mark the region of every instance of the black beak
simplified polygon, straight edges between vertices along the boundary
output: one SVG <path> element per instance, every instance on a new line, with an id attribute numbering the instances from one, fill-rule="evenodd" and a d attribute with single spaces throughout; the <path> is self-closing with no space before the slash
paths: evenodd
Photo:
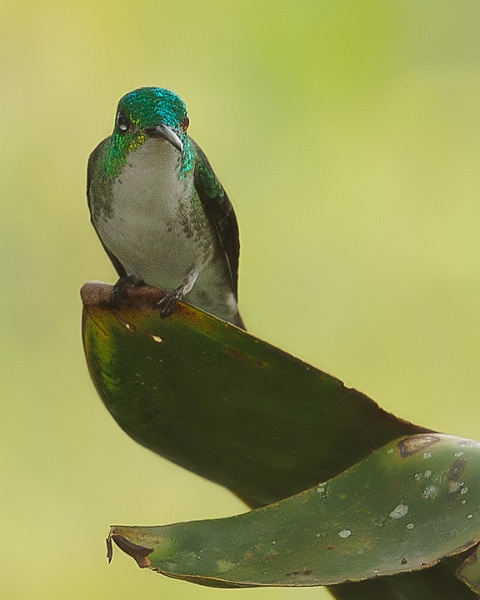
<path id="1" fill-rule="evenodd" d="M 167 141 L 180 152 L 184 151 L 183 150 L 183 144 L 178 135 L 172 128 L 162 123 L 161 124 L 145 128 L 144 132 L 148 137 L 165 139 Z"/>

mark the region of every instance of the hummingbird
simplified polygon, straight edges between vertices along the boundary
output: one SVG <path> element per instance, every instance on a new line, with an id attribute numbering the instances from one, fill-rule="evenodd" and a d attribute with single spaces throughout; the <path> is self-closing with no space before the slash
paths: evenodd
<path id="1" fill-rule="evenodd" d="M 237 305 L 237 292 L 239 249 L 239 232 L 235 213 L 227 195 L 203 151 L 187 133 L 189 119 L 184 101 L 172 91 L 156 87 L 143 87 L 126 94 L 119 101 L 112 135 L 101 142 L 89 157 L 87 175 L 87 195 L 92 224 L 119 277 L 113 289 L 112 300 L 116 305 L 126 287 L 149 284 L 164 290 L 168 294 L 159 302 L 161 317 L 169 317 L 179 299 L 244 329 Z"/>

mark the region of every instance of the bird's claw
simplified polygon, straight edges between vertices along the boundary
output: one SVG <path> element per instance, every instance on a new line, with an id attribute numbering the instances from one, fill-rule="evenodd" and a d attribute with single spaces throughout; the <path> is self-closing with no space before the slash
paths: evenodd
<path id="1" fill-rule="evenodd" d="M 161 307 L 160 315 L 163 319 L 171 315 L 178 301 L 182 298 L 184 286 L 182 285 L 169 293 L 163 298 L 157 302 L 157 306 Z"/>
<path id="2" fill-rule="evenodd" d="M 110 294 L 109 302 L 111 307 L 117 309 L 124 305 L 128 303 L 128 298 L 125 293 L 127 289 L 138 286 L 143 285 L 143 281 L 139 280 L 136 276 L 132 275 L 128 275 L 120 278 L 115 284 Z"/>

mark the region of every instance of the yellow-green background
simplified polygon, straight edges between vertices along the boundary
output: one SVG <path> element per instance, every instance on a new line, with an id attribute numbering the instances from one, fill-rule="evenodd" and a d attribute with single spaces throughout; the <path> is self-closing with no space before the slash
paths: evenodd
<path id="1" fill-rule="evenodd" d="M 91 228 L 85 201 L 85 165 L 90 150 L 111 131 L 117 98 L 143 84 L 169 87 L 181 95 L 189 108 L 192 134 L 205 150 L 235 205 L 241 231 L 240 303 L 249 331 L 311 362 L 375 398 L 384 407 L 409 420 L 466 437 L 480 438 L 480 180 L 480 6 L 477 0 L 277 0 L 195 1 L 2 0 L 0 7 L 1 370 L 0 597 L 6 600 L 78 599 L 113 600 L 144 598 L 278 600 L 327 597 L 325 590 L 211 590 L 144 572 L 118 551 L 111 567 L 106 564 L 104 542 L 109 524 L 156 524 L 229 515 L 245 509 L 230 493 L 155 456 L 128 439 L 104 409 L 89 380 L 81 348 L 79 287 L 88 279 L 115 280 L 114 273 Z"/>

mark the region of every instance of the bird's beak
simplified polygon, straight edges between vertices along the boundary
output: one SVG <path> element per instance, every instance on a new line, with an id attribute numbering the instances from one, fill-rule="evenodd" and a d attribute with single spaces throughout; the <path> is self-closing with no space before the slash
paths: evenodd
<path id="1" fill-rule="evenodd" d="M 147 127 L 144 131 L 148 137 L 165 139 L 167 141 L 180 152 L 184 151 L 183 150 L 183 144 L 178 135 L 172 128 L 162 123 L 161 124 L 149 127 Z"/>

